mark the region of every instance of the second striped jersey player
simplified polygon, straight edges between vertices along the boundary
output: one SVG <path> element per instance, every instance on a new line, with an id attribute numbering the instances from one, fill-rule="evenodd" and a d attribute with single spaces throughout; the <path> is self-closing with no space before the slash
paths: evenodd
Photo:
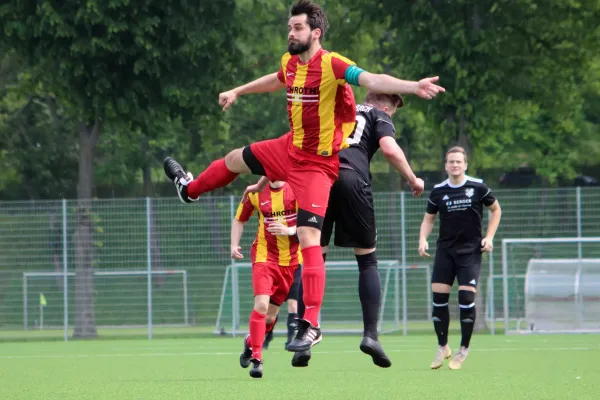
<path id="1" fill-rule="evenodd" d="M 290 185 L 282 181 L 273 181 L 259 193 L 250 194 L 239 205 L 232 225 L 231 242 L 231 254 L 234 259 L 243 259 L 239 245 L 243 230 L 243 226 L 255 212 L 258 217 L 258 227 L 256 237 L 251 247 L 252 281 L 254 300 L 254 308 L 250 316 L 250 334 L 245 337 L 244 349 L 240 357 L 240 364 L 244 369 L 253 364 L 250 374 L 253 378 L 262 378 L 262 350 L 265 337 L 273 328 L 281 305 L 288 298 L 299 266 L 302 262 L 302 256 L 296 234 L 297 202 Z"/>

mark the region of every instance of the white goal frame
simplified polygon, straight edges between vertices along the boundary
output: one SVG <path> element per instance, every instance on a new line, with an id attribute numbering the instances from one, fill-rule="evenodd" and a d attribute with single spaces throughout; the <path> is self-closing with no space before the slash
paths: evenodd
<path id="1" fill-rule="evenodd" d="M 528 244 L 575 243 L 579 244 L 577 257 L 565 257 L 565 259 L 574 259 L 583 260 L 581 246 L 584 243 L 600 243 L 600 237 L 573 237 L 569 238 L 563 237 L 557 238 L 508 238 L 502 240 L 502 265 L 503 287 L 503 307 L 504 331 L 506 335 L 517 333 L 533 333 L 533 331 L 519 329 L 521 322 L 527 322 L 520 319 L 517 323 L 517 330 L 511 331 L 509 323 L 515 319 L 510 317 L 509 296 L 509 286 L 508 282 L 509 274 L 509 270 L 508 249 L 510 244 Z M 555 259 L 555 256 L 547 259 Z"/>
<path id="2" fill-rule="evenodd" d="M 177 269 L 179 270 L 154 270 L 150 272 L 148 270 L 120 270 L 104 271 L 98 270 L 93 272 L 94 276 L 148 276 L 149 272 L 152 276 L 159 275 L 182 275 L 182 283 L 184 318 L 183 324 L 169 324 L 169 326 L 189 326 L 188 276 L 187 270 Z M 24 330 L 28 331 L 28 279 L 36 277 L 65 277 L 65 274 L 61 272 L 23 272 L 23 312 Z M 149 330 L 153 326 L 164 326 L 159 324 L 152 325 L 152 290 L 151 285 L 148 285 L 148 312 Z M 64 304 L 68 304 L 69 291 L 65 287 L 64 298 Z M 130 328 L 135 326 L 128 325 L 126 326 L 110 326 L 110 328 Z M 76 272 L 68 272 L 66 277 L 76 277 Z M 67 321 L 68 309 L 64 309 L 65 321 Z"/>
<path id="3" fill-rule="evenodd" d="M 395 328 L 390 331 L 400 330 L 400 324 L 402 324 L 403 334 L 407 335 L 408 312 L 407 281 L 406 273 L 408 269 L 412 270 L 417 269 L 425 270 L 426 275 L 427 297 L 429 314 L 431 314 L 432 294 L 429 282 L 431 268 L 429 264 L 423 264 L 407 266 L 396 260 L 378 260 L 378 268 L 382 275 L 382 303 L 378 319 L 378 330 L 381 331 L 386 300 L 391 285 L 393 285 L 392 291 L 394 298 L 394 322 Z M 234 262 L 226 267 L 220 299 L 219 308 L 214 333 L 218 335 L 223 334 L 221 330 L 225 300 L 228 288 L 231 290 L 232 302 L 232 319 L 231 323 L 232 331 L 228 333 L 235 337 L 239 334 L 244 334 L 248 332 L 240 330 L 241 317 L 240 312 L 239 285 L 238 272 L 240 268 L 248 269 L 252 268 L 252 263 L 246 262 L 242 263 Z M 346 261 L 325 261 L 326 270 L 351 271 L 357 271 L 356 260 L 348 260 Z M 342 330 L 328 329 L 325 325 L 323 332 L 342 332 L 346 333 L 359 332 L 358 330 L 346 329 Z"/>

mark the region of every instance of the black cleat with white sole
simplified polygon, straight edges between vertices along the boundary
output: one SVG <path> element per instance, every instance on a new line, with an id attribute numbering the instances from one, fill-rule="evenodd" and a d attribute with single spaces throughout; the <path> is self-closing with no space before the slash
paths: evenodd
<path id="1" fill-rule="evenodd" d="M 252 352 L 251 348 L 247 345 L 247 340 L 250 335 L 248 333 L 244 338 L 244 344 L 243 351 L 240 356 L 240 366 L 243 368 L 248 368 L 250 365 L 252 358 Z"/>
<path id="2" fill-rule="evenodd" d="M 192 179 L 193 179 L 190 173 L 186 174 L 183 168 L 176 160 L 171 157 L 166 157 L 163 163 L 165 173 L 169 179 L 173 181 L 176 187 L 178 195 L 181 201 L 185 203 L 190 203 L 199 199 L 197 198 L 193 199 L 188 196 L 187 186 Z"/>
<path id="3" fill-rule="evenodd" d="M 291 365 L 294 367 L 308 367 L 309 361 L 311 358 L 311 352 L 312 351 L 308 350 L 307 351 L 295 352 L 292 358 Z"/>
<path id="4" fill-rule="evenodd" d="M 385 353 L 381 345 L 378 341 L 366 336 L 362 340 L 360 344 L 360 350 L 364 353 L 371 356 L 374 364 L 380 367 L 384 368 L 388 368 L 392 365 L 391 361 Z"/>
<path id="5" fill-rule="evenodd" d="M 287 350 L 293 352 L 298 352 L 310 350 L 315 345 L 322 341 L 322 336 L 321 329 L 310 324 L 310 322 L 303 319 L 298 320 L 298 329 L 297 333 L 295 337 L 287 346 Z"/>
<path id="6" fill-rule="evenodd" d="M 263 363 L 261 360 L 253 359 L 251 361 L 253 365 L 249 372 L 249 375 L 253 378 L 262 378 L 263 374 Z"/>

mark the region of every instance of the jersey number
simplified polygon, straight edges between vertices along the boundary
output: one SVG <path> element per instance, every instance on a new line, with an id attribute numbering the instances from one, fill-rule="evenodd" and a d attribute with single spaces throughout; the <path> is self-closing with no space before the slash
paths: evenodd
<path id="1" fill-rule="evenodd" d="M 356 124 L 354 132 L 347 139 L 348 146 L 349 145 L 358 144 L 361 140 L 366 123 L 366 119 L 361 115 L 356 116 Z"/>

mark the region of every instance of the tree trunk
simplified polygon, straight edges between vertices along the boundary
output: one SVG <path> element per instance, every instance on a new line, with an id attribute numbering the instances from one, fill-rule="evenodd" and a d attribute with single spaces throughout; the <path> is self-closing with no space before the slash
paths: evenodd
<path id="1" fill-rule="evenodd" d="M 76 213 L 75 250 L 75 261 L 76 265 L 75 288 L 76 312 L 74 338 L 92 338 L 97 336 L 94 311 L 93 238 L 92 203 L 93 173 L 93 161 L 94 151 L 100 131 L 100 124 L 97 120 L 92 127 L 81 122 L 79 129 L 79 172 L 77 192 L 78 196 Z"/>

